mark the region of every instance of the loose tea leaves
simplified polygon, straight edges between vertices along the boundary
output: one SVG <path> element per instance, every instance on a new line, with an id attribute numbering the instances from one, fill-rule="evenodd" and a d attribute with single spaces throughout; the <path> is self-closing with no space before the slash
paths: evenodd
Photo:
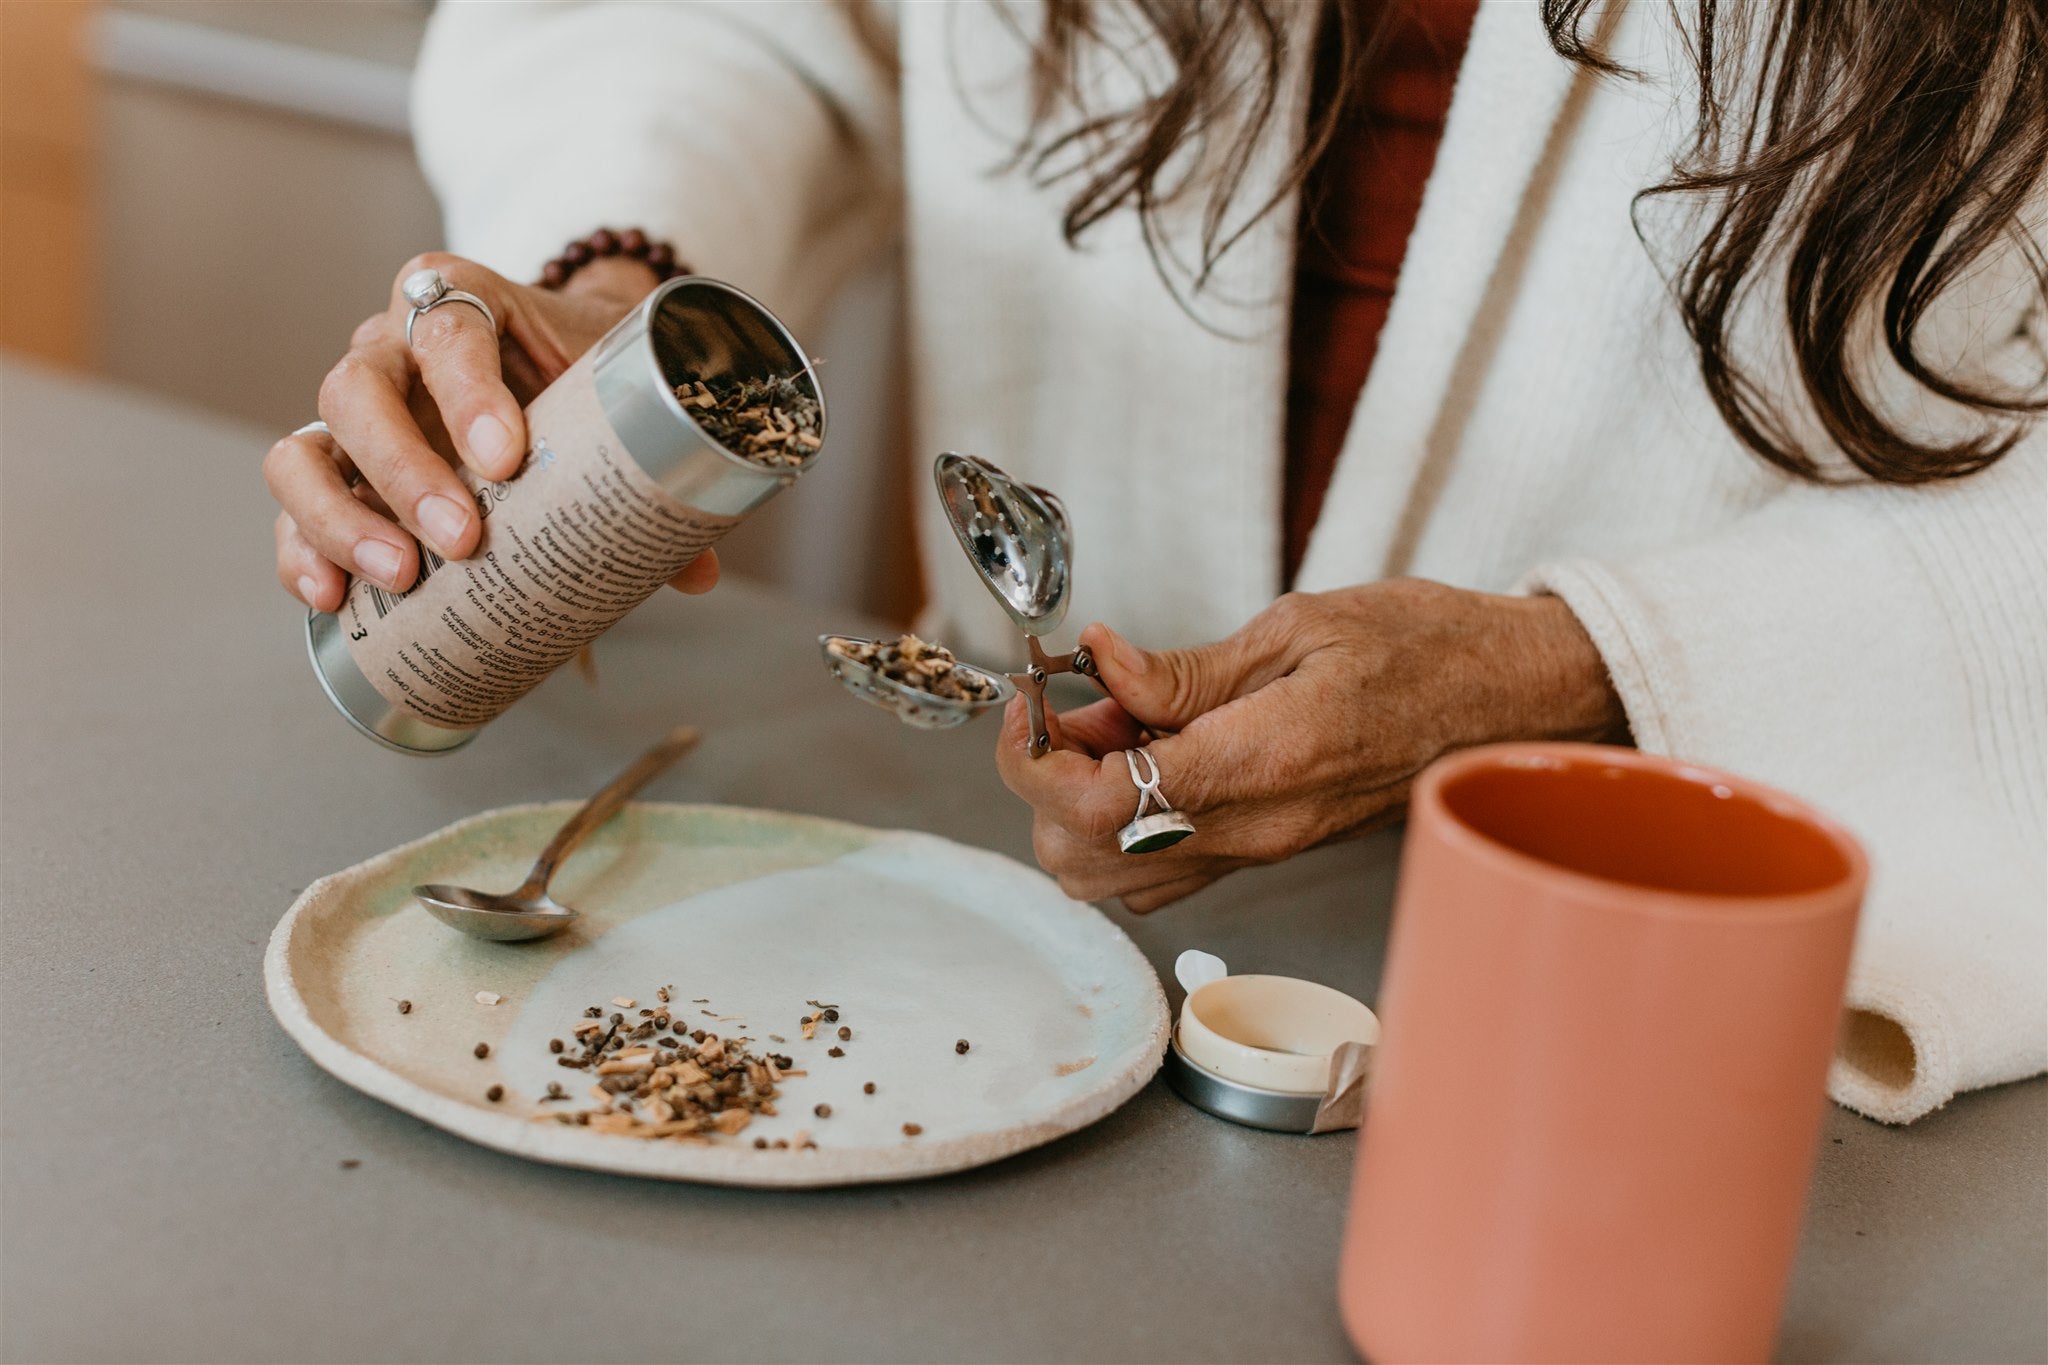
<path id="1" fill-rule="evenodd" d="M 798 384 L 795 374 L 762 379 L 689 379 L 675 388 L 675 398 L 712 439 L 742 458 L 763 467 L 786 468 L 803 465 L 822 445 L 819 403 Z"/>
<path id="2" fill-rule="evenodd" d="M 834 638 L 829 647 L 833 653 L 910 688 L 941 699 L 972 702 L 992 701 L 1000 694 L 996 683 L 978 672 L 961 667 L 950 650 L 907 633 L 894 641 L 868 641 Z"/>
<path id="3" fill-rule="evenodd" d="M 574 1042 L 552 1037 L 546 1044 L 557 1066 L 583 1071 L 594 1083 L 587 1092 L 594 1107 L 569 1109 L 570 1095 L 561 1083 L 550 1083 L 532 1119 L 636 1138 L 707 1143 L 738 1137 L 757 1117 L 774 1118 L 785 1082 L 809 1075 L 785 1052 L 753 1050 L 751 1037 L 718 1035 L 699 1028 L 684 1036 L 668 1008 L 673 986 L 656 995 L 663 1004 L 653 1009 L 639 1008 L 637 1021 L 592 1005 L 570 1028 Z M 807 1039 L 822 1025 L 839 1025 L 841 1006 L 811 999 L 801 1021 Z M 748 1138 L 756 1150 L 814 1150 L 819 1144 L 802 1130 L 787 1139 Z M 834 1106 L 820 1101 L 811 1108 L 816 1119 L 831 1118 Z M 503 1088 L 494 1084 L 485 1096 L 494 1102 L 506 1098 Z M 901 1125 L 906 1139 L 920 1135 L 920 1124 Z M 876 1095 L 877 1085 L 871 1080 L 861 1086 L 862 1094 Z M 837 1026 L 839 1039 L 851 1040 L 851 1026 Z M 826 1055 L 842 1058 L 846 1050 L 833 1044 Z M 613 1002 L 624 1007 L 632 1002 L 622 995 Z M 488 1055 L 485 1045 L 477 1045 L 478 1057 Z M 660 1031 L 675 1024 L 673 1036 Z"/>

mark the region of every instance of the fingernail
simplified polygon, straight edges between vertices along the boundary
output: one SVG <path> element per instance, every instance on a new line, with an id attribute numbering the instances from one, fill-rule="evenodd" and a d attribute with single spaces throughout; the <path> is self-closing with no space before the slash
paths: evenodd
<path id="1" fill-rule="evenodd" d="M 1144 653 L 1111 629 L 1105 626 L 1104 633 L 1108 636 L 1112 657 L 1121 670 L 1134 675 L 1143 674 L 1150 665 Z"/>
<path id="2" fill-rule="evenodd" d="M 354 551 L 354 559 L 359 571 L 387 587 L 394 587 L 402 562 L 402 556 L 399 550 L 387 542 L 372 537 L 359 541 Z"/>
<path id="3" fill-rule="evenodd" d="M 512 452 L 513 444 L 511 430 L 495 415 L 485 414 L 475 419 L 468 430 L 468 443 L 473 454 L 486 461 L 496 463 L 504 461 Z"/>
<path id="4" fill-rule="evenodd" d="M 467 528 L 467 513 L 464 507 L 441 495 L 429 494 L 420 498 L 415 507 L 415 519 L 437 548 L 447 553 L 460 541 Z"/>
<path id="5" fill-rule="evenodd" d="M 300 576 L 297 580 L 297 589 L 302 600 L 309 606 L 315 606 L 318 593 L 317 586 L 311 576 Z"/>

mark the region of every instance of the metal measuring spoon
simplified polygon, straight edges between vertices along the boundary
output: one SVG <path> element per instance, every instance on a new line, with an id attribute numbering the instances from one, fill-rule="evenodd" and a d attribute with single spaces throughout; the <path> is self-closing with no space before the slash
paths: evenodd
<path id="1" fill-rule="evenodd" d="M 702 734 L 691 726 L 676 729 L 633 762 L 571 817 L 542 851 L 522 885 L 508 894 L 494 894 L 446 884 L 425 884 L 413 887 L 413 894 L 434 917 L 462 933 L 487 940 L 516 941 L 535 939 L 558 933 L 578 917 L 578 912 L 549 898 L 546 887 L 559 866 L 583 840 L 615 814 L 636 791 L 699 743 Z"/>
<path id="2" fill-rule="evenodd" d="M 901 720 L 912 727 L 934 730 L 952 728 L 966 722 L 985 711 L 1005 704 L 1016 691 L 1007 677 L 955 660 L 951 667 L 987 682 L 994 690 L 992 697 L 976 700 L 945 697 L 918 689 L 842 652 L 844 648 L 879 643 L 859 638 L 828 634 L 819 636 L 819 645 L 828 670 L 848 691 L 865 701 L 893 712 Z"/>
<path id="3" fill-rule="evenodd" d="M 948 452 L 937 457 L 933 473 L 943 508 L 961 545 L 982 580 L 1015 623 L 1027 636 L 1040 636 L 1055 630 L 1064 618 L 1071 579 L 1072 533 L 1062 502 L 1051 492 L 1015 479 L 983 458 Z"/>
<path id="4" fill-rule="evenodd" d="M 1049 676 L 1069 672 L 1100 681 L 1092 656 L 1085 646 L 1063 655 L 1047 655 L 1039 638 L 1059 627 L 1067 608 L 1073 554 L 1071 527 L 1062 502 L 1047 490 L 1019 481 L 985 459 L 949 452 L 938 456 L 933 473 L 944 510 L 957 538 L 984 584 L 1026 637 L 1029 659 L 1023 672 L 1007 675 L 1026 699 L 1031 733 L 1029 752 L 1034 759 L 1051 751 L 1044 696 Z"/>

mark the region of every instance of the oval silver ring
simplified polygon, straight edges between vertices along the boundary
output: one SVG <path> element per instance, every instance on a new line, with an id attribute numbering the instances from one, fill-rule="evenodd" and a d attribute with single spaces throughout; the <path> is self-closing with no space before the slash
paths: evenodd
<path id="1" fill-rule="evenodd" d="M 407 347 L 412 347 L 415 326 L 421 315 L 447 303 L 465 303 L 481 311 L 496 336 L 497 328 L 495 316 L 485 302 L 470 292 L 452 288 L 439 271 L 425 267 L 408 276 L 401 284 L 401 293 L 412 306 L 406 322 Z"/>
<path id="2" fill-rule="evenodd" d="M 1171 806 L 1160 787 L 1161 775 L 1157 762 L 1147 747 L 1123 752 L 1138 795 L 1138 805 L 1133 819 L 1118 832 L 1120 850 L 1127 854 L 1143 854 L 1167 848 L 1194 834 L 1196 829 L 1192 821 Z M 1141 758 L 1150 775 L 1141 774 L 1139 765 Z"/>

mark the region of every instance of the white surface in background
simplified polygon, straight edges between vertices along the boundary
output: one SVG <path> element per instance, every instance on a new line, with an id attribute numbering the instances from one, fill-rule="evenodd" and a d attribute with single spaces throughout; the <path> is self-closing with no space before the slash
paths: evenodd
<path id="1" fill-rule="evenodd" d="M 409 70 L 399 66 L 129 10 L 110 8 L 99 13 L 93 22 L 88 56 L 100 71 L 367 128 L 407 135 Z"/>

